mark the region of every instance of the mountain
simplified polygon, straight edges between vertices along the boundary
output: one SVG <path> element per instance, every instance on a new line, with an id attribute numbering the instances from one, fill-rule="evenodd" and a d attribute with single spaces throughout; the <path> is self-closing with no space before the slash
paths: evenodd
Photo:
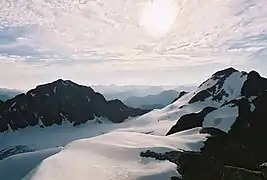
<path id="1" fill-rule="evenodd" d="M 197 106 L 204 107 L 202 111 L 196 112 L 182 116 L 167 134 L 171 134 L 188 128 L 186 126 L 190 128 L 199 127 L 215 127 L 221 130 L 226 132 L 230 131 L 231 127 L 239 116 L 245 114 L 253 113 L 256 107 L 256 103 L 259 99 L 264 98 L 267 88 L 267 79 L 260 76 L 257 72 L 253 71 L 249 73 L 244 72 L 240 72 L 232 68 L 230 68 L 218 72 L 212 75 L 212 77 L 199 86 L 197 90 L 192 94 L 186 105 L 181 109 L 191 106 Z M 194 116 L 198 116 L 199 123 L 194 123 L 197 122 L 192 120 Z M 185 121 L 187 125 L 180 125 L 185 123 Z M 246 110 L 250 112 L 246 112 Z M 192 123 L 192 125 L 188 125 Z"/>
<path id="2" fill-rule="evenodd" d="M 91 87 L 93 88 L 97 91 L 103 94 L 107 100 L 119 99 L 123 101 L 132 96 L 145 96 L 151 94 L 156 94 L 161 92 L 164 91 L 164 87 L 160 86 L 133 85 L 120 85 L 122 86 L 114 85 L 95 85 Z"/>
<path id="3" fill-rule="evenodd" d="M 194 85 L 182 85 L 178 86 L 172 85 L 174 86 L 168 85 L 157 86 L 149 85 L 120 85 L 122 86 L 114 85 L 95 85 L 91 87 L 98 92 L 99 92 L 104 95 L 107 100 L 119 99 L 123 101 L 124 101 L 128 98 L 136 96 L 137 97 L 142 97 L 150 95 L 155 95 L 160 93 L 164 91 L 172 90 L 179 91 L 177 92 L 185 91 L 189 92 L 195 89 L 197 87 Z"/>
<path id="4" fill-rule="evenodd" d="M 5 101 L 12 98 L 21 93 L 20 91 L 16 90 L 7 89 L 3 88 L 0 88 L 0 99 L 1 101 Z"/>
<path id="5" fill-rule="evenodd" d="M 28 127 L 29 126 L 37 126 L 44 127 L 51 126 L 54 124 L 60 125 L 65 122 L 71 122 L 74 126 L 80 124 L 85 123 L 98 117 L 105 117 L 113 122 L 119 123 L 130 117 L 141 115 L 148 111 L 145 110 L 130 108 L 125 105 L 119 100 L 106 101 L 103 95 L 94 91 L 92 88 L 80 85 L 68 80 L 65 81 L 61 79 L 51 83 L 38 86 L 24 94 L 17 95 L 15 98 L 8 100 L 0 106 L 0 133 L 8 130 L 16 130 Z"/>
<path id="6" fill-rule="evenodd" d="M 174 90 L 169 90 L 158 93 L 160 94 L 151 95 L 140 97 L 133 96 L 128 98 L 124 101 L 123 102 L 127 105 L 131 107 L 137 108 L 148 109 L 159 109 L 164 107 L 168 105 L 178 97 L 181 97 L 181 93 L 178 92 Z"/>
<path id="7" fill-rule="evenodd" d="M 185 94 L 174 102 L 162 109 L 156 109 L 136 118 L 132 118 L 122 123 L 110 123 L 110 121 L 101 120 L 102 124 L 91 121 L 76 128 L 71 127 L 67 124 L 42 129 L 37 127 L 1 134 L 0 157 L 6 158 L 0 161 L 0 177 L 10 180 L 25 179 L 23 180 L 60 179 L 73 178 L 84 179 L 91 177 L 97 177 L 102 180 L 143 179 L 151 180 L 158 179 L 185 180 L 266 180 L 267 146 L 265 140 L 267 123 L 266 119 L 267 95 L 267 79 L 260 76 L 256 71 L 246 72 L 239 71 L 233 68 L 229 68 L 215 73 L 192 92 Z M 14 169 L 21 169 L 15 174 Z M 25 161 L 30 162 L 25 165 Z"/>
<path id="8" fill-rule="evenodd" d="M 189 113 L 181 116 L 175 125 L 168 131 L 167 135 L 172 134 L 196 127 L 202 127 L 202 133 L 206 133 L 210 134 L 200 154 L 191 154 L 184 153 L 182 156 L 183 160 L 179 161 L 180 167 L 179 172 L 184 175 L 184 180 L 195 179 L 203 180 L 216 179 L 230 180 L 239 179 L 245 180 L 252 179 L 266 179 L 261 164 L 267 162 L 267 146 L 264 142 L 264 138 L 266 134 L 267 121 L 266 120 L 267 94 L 267 79 L 260 76 L 258 72 L 252 71 L 248 73 L 244 72 L 240 72 L 232 68 L 224 70 L 217 72 L 209 79 L 199 86 L 197 90 L 187 99 L 187 104 L 180 108 L 193 108 L 194 106 L 203 107 L 198 111 Z"/>

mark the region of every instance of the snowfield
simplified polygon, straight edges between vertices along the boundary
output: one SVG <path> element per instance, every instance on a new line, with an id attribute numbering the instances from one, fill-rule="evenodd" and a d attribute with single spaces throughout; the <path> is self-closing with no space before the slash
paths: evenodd
<path id="1" fill-rule="evenodd" d="M 238 107 L 231 107 L 231 105 L 229 105 L 223 107 L 208 114 L 205 118 L 203 123 L 203 127 L 216 127 L 221 130 L 225 132 L 227 132 L 230 130 L 231 126 L 235 121 L 237 116 L 238 116 Z"/>
<path id="2" fill-rule="evenodd" d="M 140 158 L 140 152 L 148 150 L 152 150 L 156 152 L 167 152 L 173 150 L 177 150 L 177 148 L 197 150 L 202 146 L 201 140 L 205 139 L 204 135 L 198 139 L 190 138 L 187 134 L 188 140 L 178 136 L 166 137 L 142 134 L 138 133 L 112 132 L 98 137 L 76 141 L 68 145 L 59 153 L 46 159 L 23 179 L 26 180 L 47 180 L 45 179 L 55 180 L 62 179 L 71 180 L 75 179 L 84 180 L 90 177 L 96 178 L 100 180 L 122 180 L 127 179 L 132 180 L 137 179 L 156 180 L 167 179 L 177 174 L 175 165 L 166 161 L 159 161 L 149 158 Z"/>
<path id="3" fill-rule="evenodd" d="M 17 180 L 21 179 L 28 180 L 44 180 L 77 179 L 82 180 L 91 177 L 106 180 L 134 179 L 153 180 L 167 179 L 173 176 L 178 176 L 176 169 L 176 165 L 167 161 L 159 161 L 149 158 L 141 158 L 140 153 L 144 151 L 151 150 L 159 153 L 168 152 L 174 150 L 184 150 L 199 151 L 208 134 L 199 134 L 201 128 L 197 128 L 166 137 L 165 134 L 181 115 L 192 109 L 182 110 L 180 114 L 170 112 L 170 106 L 164 109 L 151 111 L 151 112 L 136 118 L 130 118 L 123 123 L 117 124 L 110 121 L 104 118 L 98 118 L 85 124 L 75 127 L 70 123 L 66 123 L 60 126 L 56 125 L 44 128 L 34 127 L 19 130 L 0 134 L 0 150 L 8 150 L 18 146 L 24 146 L 31 150 L 36 151 L 11 156 L 0 161 L 0 174 L 1 180 Z M 185 104 L 190 97 L 184 97 L 180 102 L 176 102 L 176 104 Z M 12 153 L 16 154 L 15 149 Z"/>
<path id="4" fill-rule="evenodd" d="M 89 178 L 104 180 L 153 180 L 170 179 L 171 176 L 178 176 L 176 169 L 176 165 L 168 161 L 158 161 L 154 159 L 141 157 L 140 153 L 148 150 L 160 153 L 183 150 L 192 151 L 200 151 L 200 148 L 204 146 L 204 142 L 209 135 L 200 133 L 202 127 L 214 127 L 226 132 L 230 130 L 238 115 L 238 107 L 233 103 L 225 103 L 241 97 L 241 89 L 247 76 L 238 71 L 233 73 L 218 83 L 217 78 L 222 78 L 213 76 L 202 84 L 193 92 L 187 94 L 172 104 L 162 109 L 154 110 L 141 116 L 134 118 L 130 118 L 122 123 L 114 123 L 104 118 L 97 118 L 85 124 L 74 127 L 65 120 L 63 125 L 43 128 L 35 127 L 27 128 L 12 132 L 8 132 L 0 134 L 0 155 L 7 153 L 11 154 L 21 153 L 21 151 L 16 152 L 16 148 L 21 146 L 35 152 L 30 152 L 11 156 L 0 161 L 0 174 L 1 180 L 17 180 L 21 179 L 26 180 L 71 180 L 75 179 L 84 180 Z M 205 116 L 201 127 L 195 128 L 173 134 L 169 136 L 165 136 L 172 126 L 184 115 L 191 113 L 198 113 L 206 107 L 212 107 L 216 108 Z M 199 97 L 195 102 L 189 102 L 199 93 L 210 89 L 214 90 L 210 96 Z M 219 94 L 221 94 L 220 98 L 214 100 L 213 97 Z"/>
<path id="5" fill-rule="evenodd" d="M 167 179 L 173 176 L 178 176 L 176 169 L 176 165 L 167 161 L 158 161 L 154 159 L 141 157 L 140 153 L 144 151 L 151 150 L 160 153 L 176 150 L 184 150 L 199 151 L 208 135 L 198 133 L 202 128 L 197 128 L 166 137 L 165 134 L 177 120 L 182 115 L 192 110 L 191 108 L 185 108 L 178 113 L 169 106 L 163 109 L 151 111 L 151 112 L 136 118 L 130 118 L 123 123 L 115 124 L 104 118 L 98 118 L 94 121 L 75 127 L 70 123 L 66 123 L 60 126 L 56 125 L 44 128 L 34 127 L 23 129 L 17 131 L 4 133 L 0 135 L 0 149 L 15 147 L 21 145 L 36 151 L 28 153 L 14 155 L 0 161 L 0 177 L 4 180 L 17 180 L 21 179 L 28 180 L 43 180 L 48 179 L 52 180 L 69 179 L 77 179 L 82 180 L 91 177 L 106 180 L 134 179 L 147 180 Z M 174 103 L 174 106 L 186 104 L 192 95 L 189 95 Z M 17 173 L 11 173 L 16 171 L 19 167 L 20 171 Z M 202 109 L 196 105 L 197 109 Z"/>
<path id="6" fill-rule="evenodd" d="M 38 165 L 41 161 L 50 156 L 59 152 L 61 148 L 56 148 L 54 149 L 50 149 L 33 152 L 26 153 L 14 155 L 5 159 L 1 161 L 0 162 L 0 175 L 1 179 L 6 180 L 18 180 L 25 176 L 26 174 Z"/>
<path id="7" fill-rule="evenodd" d="M 149 158 L 144 158 L 140 157 L 140 153 L 149 150 L 162 153 L 180 149 L 198 151 L 203 145 L 203 141 L 206 141 L 207 134 L 199 134 L 200 127 L 196 129 L 166 137 L 133 132 L 112 132 L 91 138 L 74 141 L 60 151 L 60 148 L 37 151 L 32 153 L 27 153 L 14 155 L 1 161 L 0 166 L 0 177 L 6 180 L 16 180 L 20 179 L 27 180 L 44 180 L 75 179 L 84 180 L 91 177 L 103 180 L 141 179 L 152 180 L 168 179 L 172 176 L 178 175 L 176 171 L 176 165 L 166 161 L 159 161 Z"/>

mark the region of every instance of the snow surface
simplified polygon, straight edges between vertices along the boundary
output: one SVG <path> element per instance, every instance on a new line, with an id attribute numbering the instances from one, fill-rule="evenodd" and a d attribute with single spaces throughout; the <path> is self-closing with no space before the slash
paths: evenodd
<path id="1" fill-rule="evenodd" d="M 166 161 L 159 161 L 149 158 L 144 158 L 140 157 L 140 153 L 143 151 L 151 150 L 155 152 L 162 153 L 178 149 L 197 150 L 204 145 L 200 142 L 204 140 L 206 135 L 202 135 L 202 139 L 194 139 L 186 138 L 189 134 L 181 136 L 174 136 L 166 137 L 136 133 L 122 132 L 112 132 L 97 137 L 75 141 L 68 145 L 59 153 L 45 160 L 36 168 L 26 176 L 23 180 L 60 180 L 58 179 L 70 180 L 77 179 L 82 180 L 91 177 L 101 180 L 122 180 L 127 179 L 131 180 L 138 179 L 154 180 L 169 179 L 171 176 L 178 175 L 176 171 L 176 165 Z"/>
<path id="2" fill-rule="evenodd" d="M 227 93 L 229 96 L 224 98 L 225 101 L 229 101 L 237 98 L 241 96 L 241 89 L 244 83 L 247 79 L 247 75 L 243 75 L 242 72 L 234 72 L 224 81 L 223 88 Z"/>
<path id="3" fill-rule="evenodd" d="M 228 132 L 235 121 L 238 115 L 238 107 L 233 107 L 230 105 L 228 105 L 216 110 L 215 110 L 210 113 L 204 118 L 203 127 L 215 127 L 223 131 Z"/>
<path id="4" fill-rule="evenodd" d="M 227 132 L 235 121 L 238 114 L 238 108 L 232 104 L 220 106 L 227 101 L 241 97 L 241 88 L 247 76 L 242 76 L 241 72 L 236 72 L 229 76 L 225 81 L 222 88 L 216 90 L 216 94 L 223 90 L 230 96 L 225 96 L 223 100 L 216 102 L 208 98 L 206 100 L 189 104 L 190 99 L 198 92 L 217 84 L 217 80 L 210 79 L 204 83 L 194 91 L 185 95 L 172 104 L 160 110 L 154 110 L 139 117 L 131 118 L 122 123 L 116 124 L 102 117 L 95 117 L 95 119 L 82 125 L 75 127 L 66 119 L 61 126 L 55 125 L 42 129 L 38 127 L 30 127 L 16 131 L 0 134 L 0 149 L 10 148 L 18 146 L 24 146 L 36 151 L 36 153 L 43 152 L 49 149 L 66 146 L 63 150 L 56 154 L 47 158 L 40 158 L 38 155 L 38 162 L 34 166 L 25 164 L 26 170 L 21 170 L 29 174 L 21 173 L 20 179 L 24 177 L 24 180 L 63 179 L 88 179 L 88 177 L 93 177 L 99 179 L 112 179 L 110 180 L 130 179 L 147 180 L 168 179 L 173 175 L 177 175 L 175 169 L 175 165 L 169 162 L 159 162 L 153 159 L 140 157 L 140 152 L 147 150 L 153 150 L 157 152 L 164 152 L 181 149 L 195 151 L 199 151 L 208 135 L 199 133 L 201 128 L 192 129 L 174 134 L 167 137 L 165 135 L 168 131 L 177 121 L 182 116 L 189 113 L 199 112 L 206 107 L 215 107 L 219 109 L 213 111 L 204 118 L 203 127 L 215 127 Z M 15 155 L 1 161 L 7 163 L 11 162 L 8 168 L 12 171 L 17 165 L 11 161 L 20 161 L 20 155 Z M 8 173 L 3 173 L 6 180 L 11 178 Z M 3 169 L 7 167 L 0 166 L 0 172 L 5 172 Z M 62 113 L 62 117 L 66 118 Z"/>
<path id="5" fill-rule="evenodd" d="M 21 154 L 14 155 L 5 159 L 2 161 L 0 161 L 0 174 L 1 180 L 18 180 L 25 176 L 30 171 L 34 168 L 44 159 L 60 151 L 60 148 L 56 148 L 54 149 L 50 149 L 34 152 L 25 153 Z"/>
<path id="6" fill-rule="evenodd" d="M 160 162 L 153 159 L 140 157 L 140 152 L 148 150 L 152 150 L 156 152 L 164 152 L 181 149 L 187 150 L 198 151 L 203 146 L 203 142 L 206 140 L 207 134 L 199 134 L 200 128 L 193 129 L 185 132 L 166 137 L 165 134 L 175 121 L 171 120 L 157 120 L 164 111 L 156 110 L 137 118 L 129 118 L 126 122 L 119 124 L 113 123 L 104 118 L 98 118 L 83 125 L 75 127 L 70 123 L 65 122 L 62 126 L 56 125 L 42 129 L 37 127 L 33 127 L 7 133 L 0 134 L 0 148 L 22 145 L 29 147 L 31 149 L 37 150 L 36 153 L 30 153 L 14 155 L 1 161 L 3 163 L 0 167 L 0 176 L 5 180 L 22 179 L 26 180 L 57 179 L 77 179 L 82 180 L 91 177 L 104 180 L 112 179 L 116 180 L 125 179 L 142 179 L 147 180 L 168 179 L 172 176 L 177 174 L 175 165 L 169 162 L 165 161 Z M 63 146 L 69 143 L 64 150 L 48 159 L 49 153 L 44 149 L 55 148 Z M 12 174 L 19 165 L 21 169 L 17 175 Z M 21 157 L 27 156 L 27 160 Z M 44 153 L 48 155 L 44 157 Z"/>
<path id="7" fill-rule="evenodd" d="M 15 155 L 7 158 L 0 162 L 0 176 L 5 180 L 16 180 L 20 179 L 29 180 L 43 180 L 48 179 L 52 180 L 69 179 L 77 179 L 82 180 L 91 177 L 104 180 L 137 179 L 154 180 L 167 179 L 177 174 L 175 165 L 167 161 L 159 161 L 149 158 L 141 158 L 139 154 L 143 151 L 150 150 L 160 153 L 168 152 L 174 150 L 182 149 L 184 150 L 199 151 L 207 137 L 207 134 L 199 134 L 200 128 L 196 128 L 182 133 L 178 133 L 174 135 L 166 137 L 166 136 L 153 135 L 135 132 L 121 132 L 115 131 L 102 135 L 90 138 L 75 141 L 66 146 L 61 152 L 59 148 Z M 19 167 L 21 168 L 17 173 L 11 173 Z M 52 143 L 43 141 L 40 144 Z M 58 152 L 58 155 L 50 156 Z M 47 133 L 48 136 L 53 137 L 51 135 Z M 46 157 L 51 156 L 50 159 Z M 54 137 L 58 141 L 60 140 Z"/>

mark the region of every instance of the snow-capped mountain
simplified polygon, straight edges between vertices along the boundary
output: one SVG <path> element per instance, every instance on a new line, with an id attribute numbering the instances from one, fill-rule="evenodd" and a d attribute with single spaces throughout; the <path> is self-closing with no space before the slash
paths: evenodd
<path id="1" fill-rule="evenodd" d="M 267 88 L 267 79 L 260 76 L 257 72 L 253 71 L 249 73 L 243 72 L 238 71 L 232 68 L 229 68 L 216 73 L 210 78 L 198 87 L 196 91 L 192 93 L 188 99 L 188 103 L 181 107 L 180 108 L 181 110 L 196 106 L 204 107 L 198 111 L 192 112 L 180 117 L 176 124 L 171 129 L 167 134 L 171 134 L 179 131 L 196 127 L 214 127 L 226 132 L 228 132 L 239 116 L 243 115 L 243 113 L 253 113 L 256 107 L 256 102 L 264 98 Z M 245 105 L 248 112 L 243 112 Z M 177 101 L 176 104 L 180 104 Z"/>
<path id="2" fill-rule="evenodd" d="M 130 117 L 134 117 L 148 112 L 140 109 L 129 108 L 120 101 L 116 100 L 106 101 L 103 95 L 94 91 L 92 88 L 80 85 L 68 80 L 58 80 L 51 83 L 38 86 L 24 94 L 17 95 L 16 97 L 7 101 L 0 106 L 0 133 L 9 130 L 15 130 L 25 128 L 31 126 L 36 126 L 43 127 L 50 126 L 54 124 L 60 125 L 66 122 L 70 122 L 75 126 L 94 119 L 97 117 L 104 117 L 113 122 L 121 122 Z"/>
<path id="3" fill-rule="evenodd" d="M 216 73 L 209 79 L 198 87 L 198 89 L 187 98 L 188 103 L 181 107 L 181 111 L 189 108 L 194 109 L 194 106 L 203 107 L 197 111 L 191 111 L 191 113 L 180 116 L 176 124 L 168 131 L 167 135 L 193 128 L 202 127 L 202 132 L 211 134 L 202 149 L 200 154 L 189 154 L 185 153 L 181 156 L 183 160 L 179 162 L 181 165 L 178 171 L 182 174 L 185 180 L 191 179 L 208 180 L 216 179 L 231 180 L 239 179 L 246 180 L 261 180 L 266 179 L 266 169 L 262 169 L 261 164 L 267 162 L 267 146 L 263 141 L 266 134 L 266 129 L 267 125 L 266 118 L 267 96 L 267 79 L 260 76 L 257 72 L 253 71 L 248 73 L 244 72 L 240 72 L 231 68 Z M 179 104 L 179 100 L 174 103 Z"/>
<path id="4" fill-rule="evenodd" d="M 0 155 L 6 158 L 0 162 L 0 176 L 8 180 L 16 180 L 20 179 L 29 180 L 60 179 L 87 179 L 91 177 L 106 180 L 121 180 L 125 179 L 134 180 L 140 179 L 153 180 L 157 179 L 188 180 L 235 180 L 239 178 L 243 180 L 263 180 L 264 176 L 261 164 L 267 162 L 267 146 L 263 143 L 267 125 L 266 119 L 267 95 L 267 80 L 254 71 L 248 72 L 241 72 L 232 68 L 228 68 L 214 74 L 194 91 L 186 94 L 173 103 L 162 109 L 154 110 L 138 117 L 129 119 L 122 123 L 114 123 L 101 118 L 98 123 L 91 121 L 74 128 L 70 124 L 56 125 L 42 129 L 37 127 L 27 128 L 13 132 L 4 133 L 0 134 Z M 21 169 L 15 174 L 14 169 Z M 25 153 L 9 156 L 21 152 Z M 23 164 L 27 159 L 28 163 Z"/>

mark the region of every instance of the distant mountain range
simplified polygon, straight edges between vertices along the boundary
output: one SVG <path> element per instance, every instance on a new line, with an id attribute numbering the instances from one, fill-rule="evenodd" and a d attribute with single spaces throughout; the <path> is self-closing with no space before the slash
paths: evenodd
<path id="1" fill-rule="evenodd" d="M 2 88 L 0 88 L 0 101 L 5 101 L 12 98 L 21 93 L 22 93 L 22 92 L 18 90 L 14 90 Z"/>
<path id="2" fill-rule="evenodd" d="M 164 91 L 158 94 L 153 95 L 149 95 L 141 97 L 132 96 L 123 101 L 125 104 L 131 107 L 146 109 L 160 109 L 170 104 L 175 100 L 179 100 L 177 99 L 181 97 L 186 93 L 184 91 L 182 92 L 181 93 L 174 90 L 166 90 L 168 91 Z"/>
<path id="3" fill-rule="evenodd" d="M 190 92 L 196 89 L 197 86 L 193 85 L 186 85 L 174 86 L 176 85 L 170 86 L 164 86 L 142 85 L 120 85 L 122 86 L 114 85 L 92 85 L 94 86 L 90 86 L 96 91 L 99 92 L 104 95 L 107 100 L 119 99 L 122 101 L 127 101 L 125 100 L 131 97 L 143 97 L 151 95 L 155 95 L 160 93 L 164 91 L 173 90 L 178 92 L 187 91 L 185 92 Z"/>

